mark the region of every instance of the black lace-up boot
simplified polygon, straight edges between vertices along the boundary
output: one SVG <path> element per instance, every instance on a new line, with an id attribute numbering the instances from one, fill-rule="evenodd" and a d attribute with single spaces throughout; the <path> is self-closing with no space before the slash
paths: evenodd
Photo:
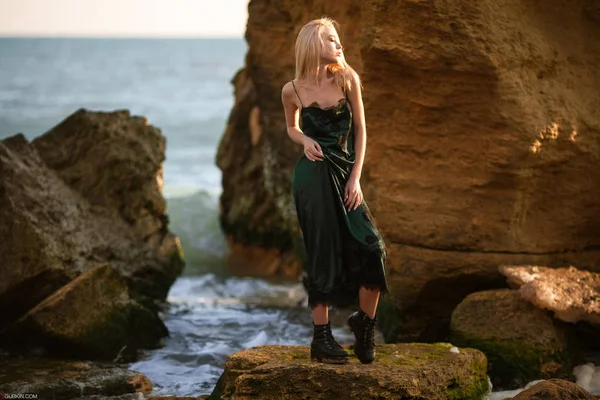
<path id="1" fill-rule="evenodd" d="M 314 325 L 313 322 L 314 330 L 314 335 L 311 344 L 311 359 L 315 359 L 322 362 L 340 364 L 347 363 L 349 355 L 335 340 L 332 334 L 330 323 L 323 325 Z"/>
<path id="2" fill-rule="evenodd" d="M 374 360 L 376 352 L 375 351 L 375 341 L 374 343 L 375 327 L 378 318 L 371 319 L 361 310 L 360 310 L 350 315 L 348 319 L 348 324 L 355 337 L 354 352 L 361 363 L 365 364 L 370 363 Z"/>

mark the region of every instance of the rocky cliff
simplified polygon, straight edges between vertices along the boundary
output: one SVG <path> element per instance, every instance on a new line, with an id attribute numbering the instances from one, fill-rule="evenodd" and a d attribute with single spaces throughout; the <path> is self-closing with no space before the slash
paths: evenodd
<path id="1" fill-rule="evenodd" d="M 362 183 L 365 194 L 388 246 L 388 267 L 393 295 L 381 310 L 387 340 L 438 340 L 446 335 L 450 312 L 467 293 L 506 285 L 497 268 L 503 264 L 572 265 L 591 270 L 600 271 L 600 202 L 599 156 L 600 106 L 600 6 L 592 0 L 529 2 L 510 0 L 363 0 L 294 2 L 287 0 L 252 0 L 249 5 L 247 66 L 236 76 L 236 102 L 219 150 L 218 163 L 223 171 L 222 221 L 236 255 L 254 254 L 247 274 L 295 274 L 298 270 L 298 233 L 290 190 L 291 169 L 302 152 L 286 135 L 279 89 L 293 77 L 293 50 L 296 33 L 310 19 L 326 15 L 340 21 L 347 59 L 363 77 L 368 141 Z"/>

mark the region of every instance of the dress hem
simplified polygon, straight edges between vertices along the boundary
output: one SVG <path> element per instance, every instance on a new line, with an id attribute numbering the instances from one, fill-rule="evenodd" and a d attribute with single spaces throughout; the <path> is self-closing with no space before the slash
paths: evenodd
<path id="1" fill-rule="evenodd" d="M 308 308 L 313 309 L 320 305 L 329 306 L 333 306 L 339 308 L 347 308 L 358 304 L 360 287 L 369 290 L 379 290 L 380 294 L 380 299 L 384 298 L 389 293 L 389 289 L 386 283 L 360 283 L 350 288 L 346 288 L 342 290 L 336 290 L 329 292 L 320 291 L 310 284 L 308 278 L 304 277 L 304 282 L 308 295 Z"/>

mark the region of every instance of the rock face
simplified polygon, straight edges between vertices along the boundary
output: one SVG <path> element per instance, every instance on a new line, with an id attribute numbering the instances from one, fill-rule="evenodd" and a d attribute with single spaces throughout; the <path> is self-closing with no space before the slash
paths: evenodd
<path id="1" fill-rule="evenodd" d="M 488 390 L 485 356 L 481 352 L 471 349 L 460 349 L 458 353 L 451 352 L 448 344 L 439 343 L 433 345 L 415 344 L 381 345 L 377 347 L 377 358 L 372 364 L 362 365 L 356 358 L 352 358 L 350 363 L 343 366 L 311 362 L 309 348 L 300 346 L 259 346 L 228 356 L 224 372 L 209 399 L 251 398 L 262 399 L 338 399 L 392 398 L 437 400 L 442 399 L 480 399 Z"/>
<path id="2" fill-rule="evenodd" d="M 126 238 L 110 238 L 120 240 L 129 239 L 138 254 L 111 254 L 108 250 L 103 256 L 115 261 L 121 272 L 130 273 L 133 288 L 141 295 L 154 299 L 164 299 L 172 283 L 183 269 L 183 260 L 178 238 L 168 230 L 169 217 L 166 213 L 166 203 L 162 194 L 163 182 L 163 163 L 165 159 L 166 141 L 160 130 L 148 124 L 145 118 L 131 115 L 128 111 L 106 112 L 91 112 L 79 110 L 45 134 L 35 139 L 32 143 L 42 159 L 65 183 L 88 201 L 94 211 L 101 210 L 112 217 L 115 223 L 125 224 L 124 229 L 116 225 L 113 230 Z M 109 236 L 109 232 L 102 232 L 102 236 Z"/>
<path id="3" fill-rule="evenodd" d="M 573 382 L 557 379 L 545 380 L 534 385 L 530 388 L 520 393 L 516 396 L 510 399 L 514 400 L 594 400 L 597 398 L 595 397 Z"/>
<path id="4" fill-rule="evenodd" d="M 363 190 L 389 248 L 388 268 L 393 295 L 386 315 L 382 315 L 388 340 L 438 340 L 447 334 L 450 312 L 469 292 L 505 286 L 497 267 L 510 264 L 577 265 L 600 271 L 600 226 L 596 223 L 600 214 L 600 182 L 596 178 L 599 159 L 600 101 L 600 27 L 597 5 L 591 0 L 551 0 L 538 4 L 507 0 L 464 1 L 377 0 L 303 3 L 286 0 L 251 0 L 246 36 L 249 46 L 245 69 L 236 77 L 237 100 L 220 148 L 218 162 L 223 170 L 222 222 L 232 242 L 240 248 L 262 246 L 279 251 L 282 266 L 297 237 L 290 190 L 291 171 L 302 150 L 287 137 L 280 97 L 281 87 L 293 77 L 294 39 L 301 26 L 311 19 L 327 14 L 341 22 L 347 59 L 363 78 L 368 140 L 362 183 Z M 277 274 L 279 270 L 271 266 L 265 274 Z"/>
<path id="5" fill-rule="evenodd" d="M 600 274 L 579 270 L 573 267 L 553 269 L 539 266 L 504 266 L 499 269 L 508 279 L 510 285 L 517 288 L 522 298 L 534 304 L 539 308 L 553 311 L 555 317 L 567 322 L 574 323 L 581 321 L 589 322 L 596 325 L 600 325 Z"/>
<path id="6" fill-rule="evenodd" d="M 168 220 L 160 193 L 165 141 L 159 130 L 146 124 L 144 119 L 130 116 L 128 112 L 96 113 L 79 110 L 49 132 L 30 143 L 21 135 L 12 136 L 0 142 L 0 271 L 0 332 L 25 314 L 44 299 L 80 275 L 104 264 L 109 264 L 124 278 L 133 299 L 151 311 L 157 312 L 156 300 L 164 300 L 170 286 L 184 266 L 178 239 L 166 229 Z"/>
<path id="7" fill-rule="evenodd" d="M 549 315 L 521 298 L 518 292 L 510 289 L 479 291 L 471 294 L 464 299 L 453 312 L 451 323 L 451 340 L 454 345 L 475 348 L 483 352 L 488 360 L 488 373 L 495 389 L 512 389 L 522 387 L 532 380 L 555 377 L 570 378 L 572 365 L 569 345 L 566 333 L 561 327 L 556 326 Z"/>
<path id="8" fill-rule="evenodd" d="M 128 370 L 127 366 L 111 365 L 100 363 L 35 357 L 29 358 L 0 357 L 0 393 L 35 393 L 41 399 L 47 399 L 64 400 L 95 395 L 116 396 L 128 393 L 139 392 L 149 394 L 152 389 L 152 384 L 147 377 L 132 370 Z"/>
<path id="9" fill-rule="evenodd" d="M 137 349 L 153 347 L 162 337 L 169 335 L 167 329 L 157 316 L 131 299 L 126 284 L 118 272 L 108 265 L 103 265 L 81 275 L 49 296 L 0 334 L 0 342 L 4 348 L 17 349 L 24 351 L 37 348 L 42 348 L 51 355 L 68 356 L 77 358 L 114 360 L 121 353 L 133 355 Z"/>

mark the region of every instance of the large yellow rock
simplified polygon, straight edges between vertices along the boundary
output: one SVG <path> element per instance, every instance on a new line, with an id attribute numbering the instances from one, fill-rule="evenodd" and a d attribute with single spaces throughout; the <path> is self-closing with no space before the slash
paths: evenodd
<path id="1" fill-rule="evenodd" d="M 368 143 L 361 185 L 388 246 L 388 267 L 392 296 L 385 302 L 381 320 L 387 340 L 434 341 L 447 336 L 451 311 L 469 292 L 505 286 L 497 266 L 510 264 L 585 265 L 594 270 L 600 270 L 599 182 L 600 98 L 600 12 L 592 0 L 551 0 L 540 3 L 524 3 L 516 0 L 448 1 L 388 0 L 298 2 L 289 0 L 253 0 L 250 4 L 246 36 L 249 46 L 245 68 L 236 79 L 236 101 L 216 159 L 223 172 L 224 189 L 221 204 L 221 219 L 235 254 L 242 258 L 247 248 L 252 249 L 252 266 L 238 271 L 258 276 L 295 273 L 294 254 L 302 254 L 290 190 L 291 169 L 303 150 L 288 138 L 280 99 L 281 87 L 294 76 L 294 40 L 302 24 L 326 14 L 341 22 L 346 57 L 363 77 Z M 260 249 L 264 249 L 268 262 L 261 264 Z"/>

